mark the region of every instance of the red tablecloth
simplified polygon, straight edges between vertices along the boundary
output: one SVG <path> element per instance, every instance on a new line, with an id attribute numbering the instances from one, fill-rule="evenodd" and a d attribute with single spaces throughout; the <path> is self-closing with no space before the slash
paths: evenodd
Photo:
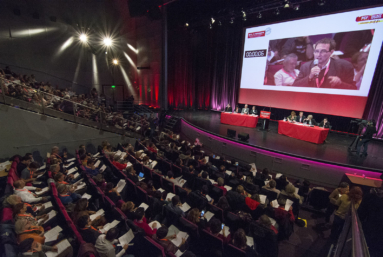
<path id="1" fill-rule="evenodd" d="M 221 115 L 221 123 L 226 124 L 238 126 L 249 127 L 255 128 L 257 126 L 258 120 L 258 116 L 254 116 L 243 114 L 232 113 L 228 113 L 222 112 Z"/>
<path id="2" fill-rule="evenodd" d="M 298 139 L 314 143 L 319 144 L 323 143 L 327 137 L 328 133 L 329 133 L 329 129 L 317 127 L 318 126 L 312 127 L 308 127 L 310 126 L 296 124 L 285 121 L 280 120 L 278 126 L 278 133 L 281 134 Z"/>

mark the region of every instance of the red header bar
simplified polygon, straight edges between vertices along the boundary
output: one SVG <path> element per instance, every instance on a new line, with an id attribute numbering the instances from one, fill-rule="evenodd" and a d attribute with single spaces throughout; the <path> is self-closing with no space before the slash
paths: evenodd
<path id="1" fill-rule="evenodd" d="M 383 14 L 376 14 L 372 15 L 368 15 L 360 16 L 356 18 L 356 22 L 360 22 L 372 20 L 382 19 L 383 18 Z"/>
<path id="2" fill-rule="evenodd" d="M 248 34 L 248 38 L 249 38 L 264 37 L 265 35 L 265 31 L 261 31 L 257 32 L 253 32 Z"/>

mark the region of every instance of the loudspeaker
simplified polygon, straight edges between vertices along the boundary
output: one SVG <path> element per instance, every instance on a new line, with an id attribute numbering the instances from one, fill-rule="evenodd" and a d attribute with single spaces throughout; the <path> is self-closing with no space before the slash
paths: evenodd
<path id="1" fill-rule="evenodd" d="M 129 13 L 131 17 L 137 17 L 144 16 L 146 13 L 148 8 L 147 3 L 146 1 L 140 0 L 128 0 L 128 3 Z"/>
<path id="2" fill-rule="evenodd" d="M 227 137 L 234 138 L 236 137 L 236 131 L 235 130 L 227 129 Z"/>
<path id="3" fill-rule="evenodd" d="M 247 133 L 239 133 L 238 135 L 238 139 L 242 141 L 248 141 L 249 139 L 249 134 Z"/>

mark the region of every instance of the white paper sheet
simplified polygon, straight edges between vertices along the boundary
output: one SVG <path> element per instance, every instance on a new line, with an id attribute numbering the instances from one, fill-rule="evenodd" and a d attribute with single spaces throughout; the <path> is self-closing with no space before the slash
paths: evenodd
<path id="1" fill-rule="evenodd" d="M 209 156 L 205 156 L 206 162 L 209 162 Z"/>
<path id="2" fill-rule="evenodd" d="M 172 198 L 176 195 L 174 194 L 170 192 L 169 192 L 166 197 L 165 199 L 168 200 L 168 199 L 172 200 Z"/>
<path id="3" fill-rule="evenodd" d="M 191 208 L 185 201 L 185 204 L 184 202 L 180 208 L 182 211 L 186 213 L 187 211 L 191 209 Z"/>
<path id="4" fill-rule="evenodd" d="M 42 165 L 39 169 L 36 170 L 38 171 L 42 170 L 46 168 L 46 164 Z"/>
<path id="5" fill-rule="evenodd" d="M 261 204 L 265 204 L 266 200 L 266 195 L 259 195 L 261 203 Z"/>
<path id="6" fill-rule="evenodd" d="M 49 188 L 47 187 L 43 188 L 42 189 L 42 190 L 38 192 L 35 192 L 35 194 L 39 196 L 49 191 Z"/>
<path id="7" fill-rule="evenodd" d="M 289 199 L 286 200 L 285 210 L 288 211 L 289 211 L 289 210 L 293 203 L 294 202 Z"/>
<path id="8" fill-rule="evenodd" d="M 97 161 L 94 165 L 96 168 L 100 165 L 101 161 L 99 160 L 97 160 Z"/>
<path id="9" fill-rule="evenodd" d="M 171 240 L 172 243 L 178 247 L 182 244 L 182 239 L 186 239 L 190 236 L 185 232 L 181 231 L 180 230 L 176 236 L 176 238 Z"/>
<path id="10" fill-rule="evenodd" d="M 115 154 L 116 156 L 120 156 L 122 153 L 119 149 Z"/>
<path id="11" fill-rule="evenodd" d="M 232 187 L 231 187 L 227 185 L 226 185 L 223 187 L 227 189 L 227 191 L 233 190 L 232 189 Z"/>
<path id="12" fill-rule="evenodd" d="M 247 242 L 246 242 L 249 247 L 253 247 L 254 245 L 254 241 L 253 237 L 246 236 Z"/>
<path id="13" fill-rule="evenodd" d="M 228 170 L 227 169 L 225 173 L 230 176 L 232 173 L 232 171 Z"/>
<path id="14" fill-rule="evenodd" d="M 123 152 L 121 155 L 120 159 L 124 159 L 127 154 L 126 152 Z"/>
<path id="15" fill-rule="evenodd" d="M 274 208 L 278 208 L 279 206 L 278 201 L 276 200 L 274 200 L 270 203 L 272 203 L 272 207 Z"/>
<path id="16" fill-rule="evenodd" d="M 124 188 L 126 184 L 126 181 L 122 179 L 118 182 L 117 186 L 117 190 L 119 193 L 122 192 L 122 191 Z"/>
<path id="17" fill-rule="evenodd" d="M 105 212 L 103 211 L 105 210 L 101 209 L 99 210 L 94 214 L 90 215 L 90 217 L 91 221 L 92 221 L 98 217 L 99 216 L 103 216 Z"/>
<path id="18" fill-rule="evenodd" d="M 70 162 L 70 163 L 63 165 L 63 167 L 67 168 L 75 164 L 74 162 Z"/>
<path id="19" fill-rule="evenodd" d="M 53 210 L 49 212 L 48 215 L 49 216 L 47 220 L 43 222 L 45 223 L 44 224 L 46 224 L 46 222 L 47 222 L 52 219 L 52 218 L 56 216 L 57 212 L 54 210 Z M 39 224 L 40 222 L 40 221 L 44 220 L 42 219 L 38 220 Z"/>
<path id="20" fill-rule="evenodd" d="M 72 159 L 68 159 L 65 161 L 69 163 L 70 162 L 72 162 L 76 160 L 76 158 L 70 158 Z"/>
<path id="21" fill-rule="evenodd" d="M 114 222 L 108 223 L 106 225 L 105 224 L 101 230 L 100 228 L 100 232 L 105 233 L 106 233 L 112 228 L 116 227 L 120 222 L 121 221 L 116 220 L 112 221 Z"/>
<path id="22" fill-rule="evenodd" d="M 275 177 L 277 179 L 283 175 L 282 173 L 277 173 Z"/>
<path id="23" fill-rule="evenodd" d="M 224 229 L 225 233 L 225 237 L 226 237 L 230 234 L 229 229 L 229 227 L 225 226 L 224 227 L 223 230 L 222 229 L 219 234 L 223 235 L 223 231 Z"/>
<path id="24" fill-rule="evenodd" d="M 206 195 L 206 197 L 209 203 L 210 201 L 211 203 L 212 199 L 209 195 Z"/>
<path id="25" fill-rule="evenodd" d="M 157 161 L 153 161 L 150 165 L 151 169 L 154 169 L 157 164 Z"/>
<path id="26" fill-rule="evenodd" d="M 161 188 L 157 189 L 159 191 L 162 193 L 166 191 L 165 190 Z M 166 198 L 166 200 L 167 200 L 167 199 Z"/>
<path id="27" fill-rule="evenodd" d="M 210 182 L 214 185 L 215 184 L 219 184 L 217 182 L 212 179 L 209 179 Z"/>
<path id="28" fill-rule="evenodd" d="M 86 193 L 84 193 L 81 198 L 84 198 L 89 200 L 92 196 Z"/>
<path id="29" fill-rule="evenodd" d="M 130 243 L 134 238 L 134 235 L 132 229 L 130 229 L 130 230 L 118 239 L 122 246 L 123 246 Z"/>
<path id="30" fill-rule="evenodd" d="M 100 172 L 102 172 L 106 169 L 106 165 L 104 165 L 100 168 Z"/>
<path id="31" fill-rule="evenodd" d="M 145 208 L 144 209 L 145 212 L 149 207 L 150 206 L 145 203 L 141 203 L 139 207 Z"/>
<path id="32" fill-rule="evenodd" d="M 156 229 L 157 227 L 157 229 L 161 227 L 161 224 L 157 221 L 153 221 L 147 225 L 151 226 L 149 227 L 152 228 L 152 226 L 155 222 L 157 225 Z"/>
<path id="33" fill-rule="evenodd" d="M 68 175 L 77 171 L 79 169 L 76 167 L 69 169 L 67 175 Z"/>
<path id="34" fill-rule="evenodd" d="M 274 219 L 269 217 L 271 223 L 274 227 L 276 224 L 276 220 L 274 220 Z"/>
<path id="35" fill-rule="evenodd" d="M 95 157 L 99 156 L 100 153 L 99 152 L 95 154 L 92 156 Z"/>
<path id="36" fill-rule="evenodd" d="M 214 215 L 215 214 L 209 211 L 208 210 L 205 214 L 205 217 L 208 222 L 210 221 L 210 220 Z"/>
<path id="37" fill-rule="evenodd" d="M 49 242 L 57 240 L 59 234 L 62 230 L 63 229 L 59 226 L 57 226 L 44 233 L 45 238 L 45 242 Z"/>
<path id="38" fill-rule="evenodd" d="M 63 252 L 70 247 L 71 247 L 71 246 L 68 240 L 66 239 L 57 244 L 56 245 L 58 249 L 58 251 L 57 252 L 53 252 L 49 251 L 45 253 L 46 257 L 55 257 L 62 253 Z"/>

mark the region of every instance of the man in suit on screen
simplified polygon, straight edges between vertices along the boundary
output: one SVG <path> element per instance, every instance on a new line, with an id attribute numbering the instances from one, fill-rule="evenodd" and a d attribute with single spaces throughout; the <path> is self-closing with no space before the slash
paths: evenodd
<path id="1" fill-rule="evenodd" d="M 354 81 L 354 73 L 352 64 L 350 62 L 340 59 L 333 59 L 331 56 L 335 49 L 336 44 L 334 40 L 329 38 L 323 38 L 316 43 L 314 51 L 314 60 L 307 62 L 301 66 L 299 74 L 292 86 L 299 87 L 333 88 L 336 89 L 347 89 L 356 90 L 357 88 Z"/>
<path id="2" fill-rule="evenodd" d="M 244 108 L 243 108 L 241 113 L 248 114 L 249 114 L 249 109 L 247 104 L 246 103 Z"/>

